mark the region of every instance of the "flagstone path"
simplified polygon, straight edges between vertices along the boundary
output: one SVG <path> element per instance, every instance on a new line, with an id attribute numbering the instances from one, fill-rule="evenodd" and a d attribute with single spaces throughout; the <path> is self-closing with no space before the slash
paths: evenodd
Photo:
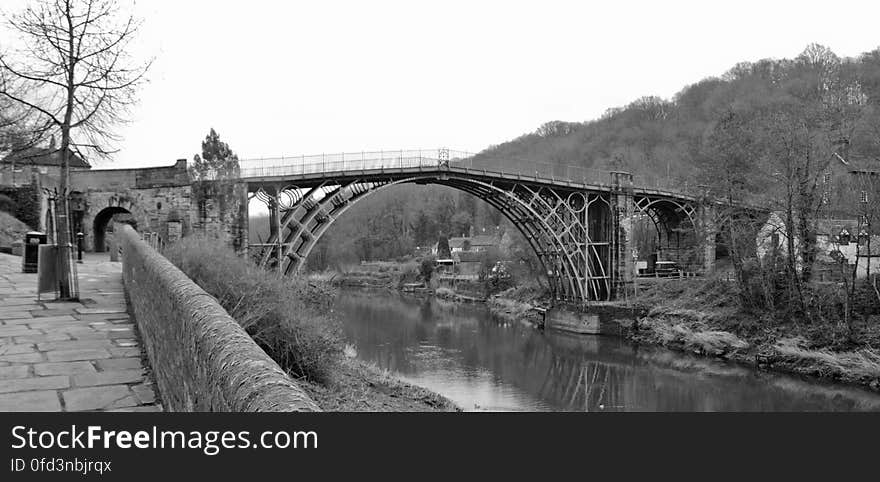
<path id="1" fill-rule="evenodd" d="M 54 293 L 44 293 L 39 302 L 36 293 L 37 274 L 21 273 L 21 257 L 0 253 L 0 411 L 161 411 L 162 407 L 156 400 L 155 391 L 142 363 L 141 352 L 133 322 L 128 315 L 122 282 L 121 263 L 110 261 L 107 253 L 85 254 L 83 264 L 78 264 L 80 295 L 80 302 L 54 302 Z"/>

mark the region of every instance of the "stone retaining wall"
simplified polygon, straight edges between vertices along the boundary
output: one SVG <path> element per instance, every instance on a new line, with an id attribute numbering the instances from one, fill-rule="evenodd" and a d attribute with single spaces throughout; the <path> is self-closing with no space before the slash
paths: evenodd
<path id="1" fill-rule="evenodd" d="M 123 274 L 125 287 L 166 408 L 171 411 L 320 411 L 318 407 L 296 383 L 267 355 L 217 302 L 169 261 L 142 241 L 130 226 L 117 224 L 118 238 L 122 248 Z"/>

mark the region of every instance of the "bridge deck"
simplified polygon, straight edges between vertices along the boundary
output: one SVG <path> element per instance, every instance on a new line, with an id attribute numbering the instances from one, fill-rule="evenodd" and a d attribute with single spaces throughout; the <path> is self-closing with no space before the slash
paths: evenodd
<path id="1" fill-rule="evenodd" d="M 470 177 L 521 182 L 574 191 L 610 191 L 614 187 L 611 182 L 591 181 L 584 179 L 580 181 L 553 177 L 545 177 L 537 173 L 533 175 L 477 168 L 449 166 L 439 166 L 435 164 L 404 167 L 379 167 L 355 169 L 321 171 L 305 169 L 300 169 L 296 166 L 271 167 L 242 170 L 241 180 L 251 185 L 280 184 L 288 184 L 292 183 L 301 188 L 308 188 L 329 180 L 341 182 L 372 178 L 402 179 L 418 176 L 440 177 L 451 174 Z M 633 186 L 634 194 L 641 195 L 654 195 L 692 201 L 696 197 L 682 192 L 648 187 Z"/>

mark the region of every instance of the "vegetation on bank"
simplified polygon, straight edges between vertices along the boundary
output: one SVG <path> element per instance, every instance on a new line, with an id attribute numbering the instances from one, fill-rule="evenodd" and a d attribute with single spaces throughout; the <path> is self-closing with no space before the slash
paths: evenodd
<path id="1" fill-rule="evenodd" d="M 207 292 L 216 298 L 223 307 L 252 337 L 265 352 L 294 376 L 317 382 L 327 382 L 342 353 L 338 325 L 326 315 L 330 300 L 319 286 L 306 284 L 290 278 L 279 278 L 242 258 L 218 241 L 201 235 L 187 237 L 165 250 L 164 255 Z"/>
<path id="2" fill-rule="evenodd" d="M 31 230 L 31 228 L 7 212 L 0 210 L 0 247 L 5 248 L 11 247 L 13 243 L 23 241 L 26 233 Z"/>
<path id="3" fill-rule="evenodd" d="M 200 234 L 186 237 L 166 249 L 163 254 L 207 292 L 216 298 L 221 305 L 248 333 L 262 349 L 293 377 L 298 379 L 303 387 L 324 410 L 455 410 L 454 405 L 443 397 L 395 380 L 346 357 L 339 322 L 330 315 L 334 291 L 325 283 L 278 276 L 239 256 L 221 241 Z"/>
<path id="4" fill-rule="evenodd" d="M 659 345 L 675 350 L 728 359 L 766 368 L 859 384 L 880 390 L 880 299 L 868 283 L 859 283 L 855 298 L 857 302 L 847 310 L 847 295 L 839 283 L 812 284 L 806 294 L 815 309 L 809 318 L 800 313 L 794 316 L 791 306 L 780 303 L 775 311 L 745 303 L 737 282 L 719 277 L 708 278 L 641 280 L 638 296 L 629 300 L 646 316 L 639 318 L 629 335 L 635 342 Z M 546 288 L 538 284 L 520 280 L 515 287 L 493 293 L 484 300 L 493 314 L 507 320 L 534 323 L 541 321 L 535 308 L 547 306 L 550 300 Z M 413 272 L 392 261 L 376 264 L 375 270 L 353 269 L 342 273 L 330 272 L 309 275 L 312 280 L 331 280 L 334 284 L 364 287 L 397 288 L 402 280 L 412 278 Z M 461 294 L 451 288 L 440 286 L 433 292 L 441 299 L 458 300 Z M 847 312 L 860 314 L 856 317 L 847 316 Z M 778 290 L 785 288 L 778 282 Z"/>
<path id="5" fill-rule="evenodd" d="M 857 311 L 864 315 L 847 321 L 844 295 L 840 294 L 837 284 L 811 285 L 808 295 L 824 308 L 811 318 L 785 316 L 790 307 L 778 307 L 776 311 L 752 310 L 743 305 L 736 283 L 717 278 L 679 280 L 643 285 L 633 303 L 647 311 L 631 335 L 634 340 L 701 354 L 726 358 L 784 371 L 829 378 L 864 385 L 880 391 L 880 301 L 869 292 L 871 286 L 861 286 L 865 291 Z"/>

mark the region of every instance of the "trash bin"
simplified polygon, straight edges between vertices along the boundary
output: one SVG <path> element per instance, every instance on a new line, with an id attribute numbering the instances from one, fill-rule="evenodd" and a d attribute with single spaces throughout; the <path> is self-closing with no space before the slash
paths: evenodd
<path id="1" fill-rule="evenodd" d="M 43 244 L 47 244 L 47 234 L 40 232 L 33 231 L 26 233 L 23 246 L 22 263 L 22 273 L 37 273 L 38 267 L 39 245 Z"/>

